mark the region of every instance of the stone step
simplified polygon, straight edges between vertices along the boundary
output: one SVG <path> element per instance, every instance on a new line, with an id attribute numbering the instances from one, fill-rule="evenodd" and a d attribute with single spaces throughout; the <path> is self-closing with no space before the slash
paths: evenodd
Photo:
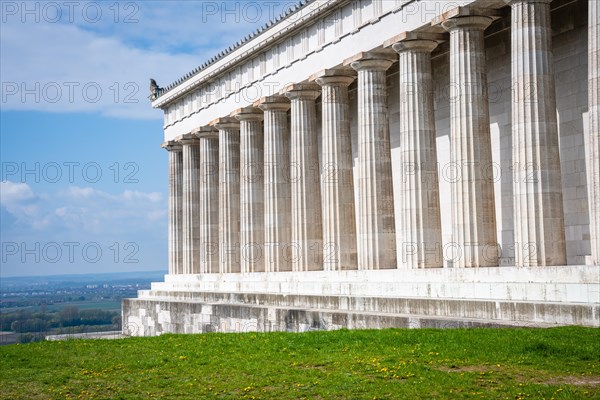
<path id="1" fill-rule="evenodd" d="M 151 290 L 139 291 L 139 299 L 128 299 L 123 302 L 123 323 L 142 335 L 152 335 L 166 332 L 199 333 L 213 329 L 221 331 L 266 330 L 300 331 L 310 329 L 414 327 L 529 326 L 581 325 L 600 327 L 600 266 L 562 266 L 557 267 L 522 268 L 506 267 L 470 269 L 466 268 L 409 270 L 333 271 L 232 274 L 167 275 L 164 282 L 152 284 Z"/>
<path id="2" fill-rule="evenodd" d="M 401 283 L 396 282 L 380 283 L 338 283 L 334 285 L 327 285 L 317 282 L 291 283 L 269 283 L 262 285 L 245 284 L 193 285 L 174 285 L 170 284 L 152 285 L 152 290 L 159 291 L 218 292 L 238 292 L 245 293 L 249 292 L 260 293 L 317 295 L 322 294 L 347 296 L 351 295 L 374 296 L 403 297 L 487 299 L 500 299 L 518 301 L 540 301 L 585 303 L 596 302 L 600 299 L 600 285 L 592 283 L 587 284 L 573 283 L 483 283 L 476 282 L 464 283 Z"/>
<path id="3" fill-rule="evenodd" d="M 559 324 L 568 324 L 597 326 L 600 314 L 600 303 L 529 302 L 520 302 L 508 300 L 434 298 L 339 296 L 293 295 L 254 293 L 223 292 L 173 291 L 144 291 L 138 295 L 140 300 L 159 302 L 173 302 L 207 304 L 236 305 L 258 306 L 262 307 L 346 312 L 411 315 L 422 315 L 434 317 L 485 319 L 497 321 L 508 321 Z"/>
<path id="4" fill-rule="evenodd" d="M 462 316 L 443 316 L 414 313 L 391 313 L 372 311 L 362 311 L 290 307 L 242 303 L 211 303 L 196 301 L 181 301 L 165 298 L 157 299 L 125 299 L 123 305 L 124 315 L 128 316 L 124 321 L 124 333 L 133 336 L 145 336 L 166 333 L 246 332 L 260 332 L 281 331 L 302 332 L 314 330 L 406 328 L 463 328 L 486 327 L 530 327 L 543 328 L 556 326 L 562 324 L 539 321 L 516 321 L 485 318 L 470 318 Z"/>
<path id="5" fill-rule="evenodd" d="M 580 303 L 600 303 L 600 266 L 563 266 L 561 267 L 518 268 L 500 267 L 496 268 L 397 270 L 369 271 L 328 271 L 265 273 L 187 275 L 167 275 L 164 282 L 153 283 L 151 289 L 161 291 L 188 291 L 290 294 L 364 296 L 475 299 Z"/>

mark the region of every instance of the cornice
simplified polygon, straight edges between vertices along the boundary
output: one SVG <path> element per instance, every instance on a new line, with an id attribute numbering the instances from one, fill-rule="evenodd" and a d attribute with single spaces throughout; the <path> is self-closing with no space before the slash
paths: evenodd
<path id="1" fill-rule="evenodd" d="M 307 12 L 307 5 L 318 4 L 318 0 L 302 0 L 296 6 L 294 10 L 283 14 L 275 20 L 271 21 L 255 32 L 227 49 L 169 85 L 160 91 L 158 97 L 152 100 L 152 108 L 164 108 L 196 88 L 232 69 L 241 61 L 250 59 L 256 54 L 275 44 L 279 43 L 292 36 L 309 21 L 313 20 L 340 6 L 351 2 L 353 0 L 330 0 Z M 287 22 L 287 26 L 282 27 L 282 22 Z"/>

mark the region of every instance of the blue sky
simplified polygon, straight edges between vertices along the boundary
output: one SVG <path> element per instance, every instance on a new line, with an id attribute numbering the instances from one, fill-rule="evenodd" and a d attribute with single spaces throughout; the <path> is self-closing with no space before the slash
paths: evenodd
<path id="1" fill-rule="evenodd" d="M 95 1 L 83 2 L 3 1 L 0 30 L 0 157 L 1 161 L 0 206 L 2 255 L 0 276 L 39 275 L 147 270 L 167 270 L 167 153 L 159 147 L 162 141 L 162 111 L 152 109 L 147 99 L 149 78 L 154 77 L 162 87 L 191 70 L 219 51 L 231 45 L 295 3 L 291 1 Z"/>

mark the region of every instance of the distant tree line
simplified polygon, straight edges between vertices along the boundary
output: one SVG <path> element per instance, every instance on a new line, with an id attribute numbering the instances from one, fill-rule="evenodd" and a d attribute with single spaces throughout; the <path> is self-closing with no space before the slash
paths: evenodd
<path id="1" fill-rule="evenodd" d="M 12 313 L 0 314 L 0 330 L 5 331 L 12 331 L 20 335 L 20 341 L 25 342 L 42 340 L 47 334 L 75 333 L 90 332 L 93 330 L 121 330 L 121 317 L 119 312 L 96 309 L 79 310 L 76 306 L 69 305 L 64 307 L 61 311 L 55 312 L 44 311 L 36 312 L 29 310 L 20 310 Z"/>

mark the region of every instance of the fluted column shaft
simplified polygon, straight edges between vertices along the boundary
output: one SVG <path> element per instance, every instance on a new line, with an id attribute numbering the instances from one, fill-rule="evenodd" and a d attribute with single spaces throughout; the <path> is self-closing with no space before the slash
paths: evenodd
<path id="1" fill-rule="evenodd" d="M 311 84 L 298 85 L 294 84 L 287 87 L 284 91 L 285 95 L 291 100 L 291 131 L 290 166 L 292 209 L 292 231 L 291 238 L 292 260 L 292 270 L 297 271 L 304 271 L 323 270 L 321 195 L 319 179 L 319 167 L 317 133 L 316 107 L 315 102 L 320 93 L 319 86 Z"/>
<path id="2" fill-rule="evenodd" d="M 400 156 L 398 170 L 401 171 L 400 210 L 395 211 L 401 214 L 401 224 L 397 229 L 401 252 L 400 264 L 409 268 L 443 267 L 441 223 L 437 164 L 436 138 L 433 95 L 433 85 L 431 67 L 431 53 L 437 46 L 437 41 L 418 39 L 404 41 L 394 44 L 393 48 L 399 53 L 400 105 Z"/>
<path id="3" fill-rule="evenodd" d="M 510 2 L 512 10 L 511 29 L 513 90 L 512 95 L 512 114 L 515 228 L 515 257 L 517 266 L 566 265 L 566 253 L 558 131 L 556 112 L 556 99 L 551 39 L 550 0 L 520 0 Z"/>
<path id="4" fill-rule="evenodd" d="M 289 150 L 290 138 L 287 113 L 290 108 L 290 101 L 284 96 L 270 96 L 259 100 L 257 104 L 264 112 L 264 239 L 265 271 L 270 272 L 291 271 L 291 209 L 290 154 Z"/>
<path id="5" fill-rule="evenodd" d="M 240 264 L 240 141 L 239 122 L 233 117 L 220 118 L 212 123 L 219 131 L 219 248 L 220 273 L 241 273 Z"/>
<path id="6" fill-rule="evenodd" d="M 168 270 L 169 274 L 183 274 L 182 235 L 182 185 L 183 163 L 182 146 L 174 141 L 168 141 L 161 146 L 169 152 L 169 202 L 168 213 L 169 217 L 168 226 Z"/>
<path id="7" fill-rule="evenodd" d="M 200 273 L 219 273 L 220 270 L 219 265 L 219 148 L 218 131 L 213 127 L 206 126 L 200 129 L 196 134 L 199 139 L 200 163 L 200 180 L 199 184 L 200 198 L 199 224 L 200 228 Z"/>
<path id="8" fill-rule="evenodd" d="M 322 123 L 322 163 L 321 176 L 323 227 L 323 258 L 325 270 L 346 270 L 357 269 L 356 230 L 353 173 L 349 107 L 348 87 L 355 79 L 353 71 L 337 70 L 329 70 L 318 74 L 315 78 L 316 82 L 321 85 Z"/>
<path id="9" fill-rule="evenodd" d="M 182 161 L 183 166 L 182 181 L 183 185 L 182 192 L 182 240 L 183 262 L 182 274 L 199 274 L 200 258 L 199 221 L 198 217 L 199 209 L 199 172 L 200 164 L 198 143 L 198 139 L 192 134 L 187 134 L 182 136 L 178 140 L 182 147 Z"/>
<path id="10" fill-rule="evenodd" d="M 264 203 L 263 156 L 263 113 L 259 108 L 248 107 L 235 111 L 232 115 L 240 121 L 240 230 L 241 272 L 264 272 Z"/>
<path id="11" fill-rule="evenodd" d="M 358 190 L 357 241 L 358 265 L 359 269 L 386 269 L 397 268 L 391 156 L 386 80 L 386 72 L 393 63 L 391 56 L 364 53 L 345 62 L 358 72 Z"/>
<path id="12" fill-rule="evenodd" d="M 498 253 L 493 180 L 493 170 L 487 89 L 487 78 L 484 41 L 484 31 L 492 22 L 492 18 L 481 16 L 464 16 L 446 20 L 441 25 L 450 32 L 450 86 L 452 91 L 451 106 L 451 160 L 454 173 L 451 177 L 452 191 L 453 240 L 456 252 L 453 261 L 455 267 L 482 267 L 498 265 Z"/>
<path id="13" fill-rule="evenodd" d="M 590 0 L 589 5 L 588 48 L 588 73 L 589 77 L 588 84 L 589 136 L 588 135 L 589 150 L 588 177 L 588 186 L 590 210 L 590 222 L 592 263 L 597 265 L 600 264 L 600 2 L 596 0 Z"/>

